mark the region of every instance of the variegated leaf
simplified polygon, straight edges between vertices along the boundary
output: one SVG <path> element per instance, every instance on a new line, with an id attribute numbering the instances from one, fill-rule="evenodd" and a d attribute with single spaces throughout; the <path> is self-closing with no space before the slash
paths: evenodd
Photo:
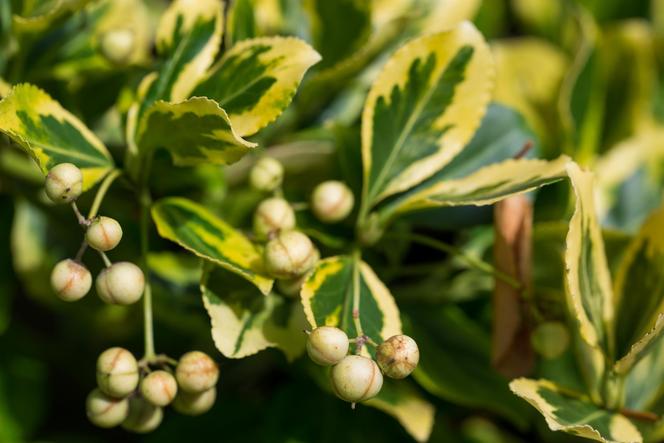
<path id="1" fill-rule="evenodd" d="M 12 22 L 14 29 L 20 32 L 40 32 L 46 29 L 52 23 L 64 15 L 82 8 L 92 0 L 38 0 L 23 2 L 22 7 L 15 11 Z"/>
<path id="2" fill-rule="evenodd" d="M 303 41 L 295 38 L 275 37 L 266 37 L 246 40 L 242 41 L 226 52 L 219 62 L 214 66 L 194 91 L 194 95 L 210 97 L 215 100 L 226 110 L 237 133 L 242 137 L 254 134 L 277 118 L 290 103 L 306 71 L 320 60 L 320 55 Z"/>
<path id="3" fill-rule="evenodd" d="M 447 30 L 466 20 L 472 21 L 482 4 L 481 0 L 435 0 L 423 3 L 429 3 L 429 10 L 424 13 L 420 33 L 423 34 Z"/>
<path id="4" fill-rule="evenodd" d="M 44 174 L 52 167 L 60 163 L 69 162 L 78 166 L 83 171 L 83 187 L 87 190 L 113 168 L 113 161 L 105 146 L 80 120 L 66 110 L 46 93 L 37 87 L 27 84 L 22 84 L 13 88 L 10 93 L 0 103 L 0 131 L 8 136 L 32 156 Z"/>
<path id="5" fill-rule="evenodd" d="M 641 434 L 635 425 L 625 416 L 613 411 L 601 409 L 586 398 L 576 398 L 566 395 L 565 391 L 549 381 L 520 378 L 511 382 L 510 387 L 515 394 L 527 401 L 543 415 L 550 429 L 554 431 L 561 431 L 581 437 L 606 443 L 641 443 L 643 439 Z"/>
<path id="6" fill-rule="evenodd" d="M 158 231 L 161 236 L 178 244 L 196 255 L 205 259 L 241 276 L 256 286 L 265 294 L 269 293 L 274 281 L 264 273 L 262 258 L 257 248 L 241 233 L 202 206 L 185 198 L 171 197 L 159 201 L 153 205 L 152 216 Z"/>
<path id="7" fill-rule="evenodd" d="M 364 334 L 379 343 L 392 336 L 401 333 L 401 323 L 397 306 L 387 287 L 380 281 L 369 265 L 358 259 L 348 256 L 336 256 L 321 260 L 307 278 L 301 292 L 301 297 L 307 319 L 312 327 L 325 325 L 340 327 L 351 337 L 358 336 L 353 320 L 353 310 L 357 307 L 359 318 Z"/>
<path id="8" fill-rule="evenodd" d="M 661 339 L 664 335 L 664 314 L 659 314 L 651 330 L 646 333 L 641 339 L 634 343 L 626 355 L 616 362 L 615 367 L 616 374 L 625 375 L 642 359 L 646 356 L 656 347 L 661 347 Z"/>
<path id="9" fill-rule="evenodd" d="M 477 129 L 489 103 L 493 76 L 493 64 L 489 50 L 482 36 L 472 24 L 465 22 L 451 30 L 414 39 L 396 52 L 386 64 L 369 93 L 362 116 L 362 152 L 364 176 L 364 204 L 368 209 L 384 198 L 407 189 L 421 182 L 439 170 L 460 152 Z"/>
<path id="10" fill-rule="evenodd" d="M 252 38 L 257 36 L 256 21 L 254 13 L 255 9 L 254 0 L 235 0 L 230 5 L 228 11 L 226 21 L 225 43 L 229 48 L 238 42 L 247 39 Z"/>

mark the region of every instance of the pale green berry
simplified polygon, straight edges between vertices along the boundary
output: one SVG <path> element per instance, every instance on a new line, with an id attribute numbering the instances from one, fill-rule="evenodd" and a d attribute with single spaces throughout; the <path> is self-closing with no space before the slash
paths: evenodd
<path id="1" fill-rule="evenodd" d="M 315 329 L 309 334 L 306 346 L 307 352 L 310 358 L 316 363 L 320 365 L 327 366 L 333 365 L 338 363 L 347 355 L 349 347 L 349 340 L 345 332 L 339 328 L 327 326 L 322 326 Z"/>
<path id="2" fill-rule="evenodd" d="M 338 222 L 344 219 L 351 213 L 354 203 L 354 197 L 352 192 L 347 185 L 339 181 L 331 180 L 319 184 L 314 190 L 311 197 L 311 208 L 315 216 L 320 220 L 326 223 L 333 223 Z"/>
<path id="3" fill-rule="evenodd" d="M 92 278 L 90 273 L 84 265 L 71 259 L 66 259 L 57 263 L 53 269 L 51 275 L 51 286 L 59 298 L 65 301 L 75 301 L 80 299 L 88 293 L 92 284 Z"/>
<path id="4" fill-rule="evenodd" d="M 185 415 L 192 415 L 190 416 L 200 415 L 210 410 L 214 404 L 216 399 L 216 389 L 214 387 L 199 393 L 190 393 L 182 391 L 179 391 L 173 403 L 173 408 L 178 412 Z"/>
<path id="5" fill-rule="evenodd" d="M 343 400 L 354 403 L 367 400 L 377 395 L 381 388 L 383 383 L 383 378 L 379 368 L 375 362 L 371 359 L 360 355 L 350 355 L 345 357 L 337 364 L 332 368 L 331 375 L 332 387 L 337 396 Z"/>
<path id="6" fill-rule="evenodd" d="M 267 199 L 261 202 L 254 213 L 253 228 L 256 237 L 262 240 L 269 238 L 271 234 L 294 229 L 296 222 L 294 211 L 288 202 L 284 199 L 275 197 Z"/>
<path id="7" fill-rule="evenodd" d="M 396 335 L 385 341 L 377 347 L 376 354 L 376 359 L 379 366 L 385 375 L 391 378 L 398 379 L 404 378 L 411 374 L 418 364 L 419 360 L 419 349 L 416 343 L 411 337 L 404 335 Z"/>
<path id="8" fill-rule="evenodd" d="M 115 219 L 109 217 L 101 216 L 95 218 L 90 224 L 86 230 L 85 239 L 89 246 L 99 251 L 108 251 L 116 247 L 119 243 L 122 237 L 123 233 L 121 226 Z"/>
<path id="9" fill-rule="evenodd" d="M 126 430 L 137 433 L 148 433 L 153 431 L 161 424 L 163 417 L 163 409 L 150 403 L 141 397 L 132 397 L 129 401 L 129 412 L 127 417 L 122 424 L 122 427 Z"/>
<path id="10" fill-rule="evenodd" d="M 97 277 L 96 282 L 96 289 L 98 294 L 103 301 L 113 304 L 128 305 L 134 303 L 140 299 L 145 287 L 145 278 L 143 273 L 139 267 L 132 263 L 128 262 L 118 262 L 102 270 Z"/>
<path id="11" fill-rule="evenodd" d="M 198 351 L 192 351 L 183 355 L 180 359 L 176 367 L 176 378 L 179 388 L 183 391 L 191 393 L 199 393 L 207 390 L 215 386 L 219 377 L 219 370 L 217 364 L 205 353 Z"/>
<path id="12" fill-rule="evenodd" d="M 308 237 L 303 233 L 296 231 L 288 231 L 280 233 L 273 239 L 268 242 L 264 251 L 264 259 L 266 270 L 276 278 L 286 279 L 297 277 L 303 275 L 313 268 L 319 257 L 318 251 Z"/>
<path id="13" fill-rule="evenodd" d="M 171 403 L 177 394 L 177 382 L 172 374 L 163 370 L 157 370 L 150 373 L 140 382 L 140 392 L 144 399 L 156 406 L 165 406 Z"/>
<path id="14" fill-rule="evenodd" d="M 86 413 L 90 422 L 99 427 L 106 428 L 111 428 L 120 425 L 126 418 L 128 414 L 128 400 L 125 398 L 116 398 L 108 396 L 98 389 L 94 389 L 88 396 L 86 400 Z"/>
<path id="15" fill-rule="evenodd" d="M 289 279 L 281 279 L 276 281 L 276 287 L 279 293 L 285 296 L 290 297 L 297 297 L 300 295 L 301 289 L 306 279 L 306 275 L 301 276 Z"/>
<path id="16" fill-rule="evenodd" d="M 281 186 L 283 180 L 284 170 L 283 165 L 276 159 L 269 157 L 263 157 L 257 161 L 250 171 L 249 180 L 252 187 L 257 190 L 266 192 L 270 192 L 275 190 Z"/>
<path id="17" fill-rule="evenodd" d="M 104 57 L 112 63 L 118 65 L 127 63 L 133 51 L 135 38 L 132 30 L 124 28 L 112 29 L 105 32 L 100 39 L 100 48 Z"/>
<path id="18" fill-rule="evenodd" d="M 45 183 L 45 191 L 48 197 L 55 203 L 69 203 L 77 199 L 82 192 L 83 178 L 81 170 L 72 163 L 61 163 L 50 169 L 47 175 Z"/>
<path id="19" fill-rule="evenodd" d="M 556 358 L 563 354 L 568 349 L 570 342 L 570 335 L 568 329 L 563 323 L 555 321 L 551 321 L 542 323 L 536 327 L 531 336 L 531 343 L 534 350 L 545 358 L 550 359 Z"/>
<path id="20" fill-rule="evenodd" d="M 98 357 L 97 364 L 97 383 L 102 392 L 113 397 L 124 397 L 130 394 L 137 388 L 139 380 L 139 373 L 137 361 L 133 355 L 126 349 L 119 347 L 114 347 L 106 350 Z"/>

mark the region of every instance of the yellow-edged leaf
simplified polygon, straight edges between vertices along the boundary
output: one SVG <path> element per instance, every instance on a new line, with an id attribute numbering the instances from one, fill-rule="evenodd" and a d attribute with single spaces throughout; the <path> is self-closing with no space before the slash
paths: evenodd
<path id="1" fill-rule="evenodd" d="M 634 343 L 626 355 L 616 362 L 614 369 L 620 375 L 625 375 L 643 358 L 656 346 L 661 346 L 660 338 L 662 338 L 664 331 L 664 314 L 658 315 L 654 325 L 651 330 L 646 333 L 641 339 Z"/>
<path id="2" fill-rule="evenodd" d="M 38 0 L 23 2 L 22 9 L 19 9 L 12 17 L 12 25 L 16 31 L 34 33 L 43 31 L 53 22 L 63 16 L 73 11 L 83 8 L 83 7 L 92 0 Z M 11 0 L 2 0 L 6 2 Z"/>

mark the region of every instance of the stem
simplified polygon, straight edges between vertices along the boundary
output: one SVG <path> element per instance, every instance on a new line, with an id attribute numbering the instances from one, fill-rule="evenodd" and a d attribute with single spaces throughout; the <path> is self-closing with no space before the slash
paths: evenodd
<path id="1" fill-rule="evenodd" d="M 112 264 L 112 263 L 108 257 L 104 252 L 100 251 L 98 251 L 103 261 L 106 268 L 109 268 Z"/>
<path id="2" fill-rule="evenodd" d="M 149 273 L 147 258 L 149 250 L 149 212 L 151 205 L 151 198 L 146 186 L 144 187 L 140 194 L 141 215 L 140 216 L 140 238 L 142 267 L 145 274 L 145 287 L 143 297 L 144 321 L 144 343 L 145 351 L 144 359 L 151 360 L 155 355 L 152 304 L 152 296 Z"/>
<path id="3" fill-rule="evenodd" d="M 353 253 L 353 301 L 352 315 L 356 334 L 359 337 L 365 337 L 361 323 L 360 316 L 360 284 L 359 265 L 360 255 L 359 250 L 355 250 Z M 364 344 L 364 341 L 358 341 L 356 347 L 356 353 L 359 354 Z"/>
<path id="4" fill-rule="evenodd" d="M 105 178 L 98 189 L 96 194 L 92 205 L 89 211 L 87 219 L 89 220 L 93 218 L 97 215 L 98 211 L 106 193 L 115 179 L 121 175 L 123 171 L 116 169 L 109 174 Z"/>
<path id="5" fill-rule="evenodd" d="M 77 220 L 79 224 L 80 225 L 85 228 L 89 225 L 88 219 L 87 219 L 83 216 L 75 202 L 72 202 L 71 205 L 72 209 L 74 212 L 76 216 Z"/>
<path id="6" fill-rule="evenodd" d="M 85 252 L 88 246 L 87 241 L 86 243 L 85 238 L 82 242 L 80 247 L 75 257 L 75 261 L 80 263 Z"/>

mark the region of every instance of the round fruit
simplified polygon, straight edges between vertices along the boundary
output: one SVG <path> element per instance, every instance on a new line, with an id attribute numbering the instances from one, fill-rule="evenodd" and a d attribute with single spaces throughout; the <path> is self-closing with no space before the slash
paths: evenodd
<path id="1" fill-rule="evenodd" d="M 400 379 L 404 378 L 411 374 L 416 367 L 419 361 L 419 350 L 415 341 L 407 335 L 397 335 L 390 338 L 378 346 L 376 352 L 376 359 L 381 369 L 385 375 L 391 378 Z"/>
<path id="2" fill-rule="evenodd" d="M 134 46 L 134 33 L 129 29 L 113 29 L 106 32 L 101 36 L 100 43 L 100 48 L 103 56 L 113 64 L 123 64 L 127 62 L 132 53 Z"/>
<path id="3" fill-rule="evenodd" d="M 282 164 L 276 159 L 269 157 L 260 158 L 251 169 L 249 179 L 251 186 L 259 191 L 270 192 L 275 190 L 281 186 L 283 180 L 284 170 Z"/>
<path id="4" fill-rule="evenodd" d="M 106 428 L 114 427 L 122 423 L 126 418 L 128 414 L 128 402 L 126 398 L 119 399 L 108 396 L 98 389 L 94 389 L 88 396 L 86 400 L 86 414 L 91 423 L 99 427 Z"/>
<path id="5" fill-rule="evenodd" d="M 334 223 L 342 220 L 348 216 L 351 212 L 354 204 L 354 197 L 352 192 L 349 187 L 342 182 L 333 180 L 321 183 L 314 189 L 311 199 L 311 207 L 314 214 L 319 220 L 328 223 Z"/>
<path id="6" fill-rule="evenodd" d="M 207 390 L 215 386 L 218 380 L 219 374 L 219 370 L 217 364 L 205 353 L 198 351 L 192 351 L 183 355 L 178 362 L 176 369 L 176 376 L 177 382 L 182 391 L 190 393 L 199 393 Z"/>
<path id="7" fill-rule="evenodd" d="M 289 279 L 281 279 L 276 281 L 276 286 L 279 293 L 285 296 L 290 297 L 298 297 L 301 291 L 301 289 L 306 279 L 306 275 L 301 276 Z"/>
<path id="8" fill-rule="evenodd" d="M 332 387 L 337 396 L 343 400 L 354 403 L 363 401 L 371 398 L 378 394 L 382 386 L 383 378 L 379 368 L 375 362 L 369 358 L 358 355 L 349 355 L 344 358 L 336 365 L 332 368 L 331 375 Z"/>
<path id="9" fill-rule="evenodd" d="M 89 291 L 92 283 L 92 278 L 90 273 L 86 267 L 80 263 L 70 259 L 66 259 L 57 263 L 51 274 L 51 285 L 58 297 L 65 301 L 75 301 L 80 299 L 86 295 Z"/>
<path id="10" fill-rule="evenodd" d="M 261 202 L 254 213 L 253 227 L 256 237 L 262 240 L 267 239 L 273 233 L 290 230 L 294 228 L 296 223 L 294 211 L 288 202 L 284 199 L 275 197 L 267 199 Z"/>
<path id="11" fill-rule="evenodd" d="M 569 346 L 570 342 L 570 335 L 567 328 L 563 323 L 555 321 L 550 321 L 542 323 L 536 327 L 531 336 L 531 342 L 534 350 L 545 358 L 550 359 L 557 358 L 565 352 Z"/>
<path id="12" fill-rule="evenodd" d="M 312 269 L 319 257 L 317 250 L 309 238 L 305 235 L 296 231 L 282 232 L 276 237 L 268 242 L 265 248 L 264 255 L 265 266 L 268 272 L 277 278 L 286 279 L 300 276 Z"/>
<path id="13" fill-rule="evenodd" d="M 141 381 L 140 388 L 141 393 L 144 399 L 156 406 L 165 406 L 171 403 L 175 397 L 177 392 L 177 384 L 173 375 L 166 371 L 160 369 L 149 374 Z"/>
<path id="14" fill-rule="evenodd" d="M 85 236 L 86 242 L 94 249 L 101 251 L 108 251 L 116 247 L 119 243 L 123 234 L 121 226 L 115 219 L 109 217 L 101 216 L 94 219 L 88 227 Z"/>
<path id="15" fill-rule="evenodd" d="M 113 397 L 125 397 L 134 391 L 138 385 L 139 377 L 138 365 L 136 360 L 132 354 L 126 349 L 118 347 L 114 347 L 106 350 L 98 357 L 97 364 L 97 383 L 102 392 Z"/>
<path id="16" fill-rule="evenodd" d="M 144 275 L 140 268 L 134 264 L 129 262 L 118 262 L 102 270 L 96 278 L 96 289 L 98 294 L 102 300 L 108 303 L 126 305 L 132 304 L 139 300 L 144 291 L 145 283 Z"/>
<path id="17" fill-rule="evenodd" d="M 51 168 L 47 175 L 45 183 L 45 191 L 48 197 L 55 203 L 68 203 L 77 199 L 82 192 L 83 177 L 80 169 L 72 163 L 62 163 Z"/>
<path id="18" fill-rule="evenodd" d="M 156 429 L 162 421 L 163 417 L 163 411 L 161 407 L 157 407 L 140 397 L 134 397 L 129 400 L 129 410 L 128 415 L 122 424 L 123 428 L 129 431 L 137 433 L 147 433 Z"/>
<path id="19" fill-rule="evenodd" d="M 309 334 L 306 347 L 309 357 L 316 363 L 320 365 L 327 366 L 333 365 L 338 363 L 347 355 L 349 347 L 349 340 L 345 332 L 339 328 L 327 326 L 322 326 L 315 329 Z"/>
<path id="20" fill-rule="evenodd" d="M 211 388 L 207 390 L 199 393 L 191 393 L 179 391 L 173 403 L 173 408 L 178 412 L 185 415 L 192 415 L 190 416 L 200 415 L 210 410 L 214 404 L 216 399 L 216 388 Z"/>

